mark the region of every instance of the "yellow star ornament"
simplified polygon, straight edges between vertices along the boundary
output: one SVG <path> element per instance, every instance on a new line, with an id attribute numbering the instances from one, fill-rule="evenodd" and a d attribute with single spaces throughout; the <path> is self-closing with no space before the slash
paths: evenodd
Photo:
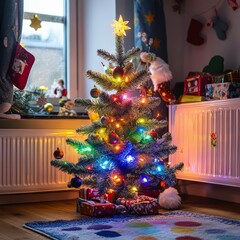
<path id="1" fill-rule="evenodd" d="M 37 14 L 34 14 L 32 19 L 30 19 L 31 21 L 30 27 L 34 28 L 36 32 L 40 27 L 41 29 L 41 19 L 40 21 Z"/>
<path id="2" fill-rule="evenodd" d="M 122 36 L 122 35 L 126 36 L 126 34 L 125 30 L 127 30 L 131 29 L 131 28 L 127 26 L 127 25 L 129 21 L 123 21 L 123 19 L 121 15 L 120 16 L 117 22 L 115 19 L 114 22 L 112 25 L 114 28 L 114 29 L 113 33 L 117 35 L 118 36 Z"/>

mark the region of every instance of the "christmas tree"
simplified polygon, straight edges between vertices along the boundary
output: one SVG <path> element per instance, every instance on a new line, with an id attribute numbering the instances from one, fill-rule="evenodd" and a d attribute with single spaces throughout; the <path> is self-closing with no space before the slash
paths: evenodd
<path id="1" fill-rule="evenodd" d="M 174 186 L 176 183 L 176 177 L 175 172 L 183 167 L 183 162 L 171 167 L 166 158 L 175 152 L 177 147 L 171 144 L 171 136 L 168 132 L 162 136 L 158 136 L 156 129 L 167 126 L 167 122 L 153 117 L 152 109 L 159 105 L 160 98 L 142 96 L 132 97 L 128 94 L 133 90 L 136 90 L 149 79 L 149 74 L 147 70 L 135 70 L 134 59 L 139 58 L 140 48 L 133 48 L 125 52 L 124 45 L 124 36 L 126 36 L 126 30 L 130 29 L 127 25 L 129 21 L 123 21 L 121 15 L 118 20 L 113 23 L 115 38 L 116 53 L 112 54 L 102 49 L 97 51 L 98 55 L 105 60 L 107 64 L 102 63 L 105 69 L 104 73 L 95 72 L 89 69 L 86 74 L 88 78 L 93 80 L 95 85 L 91 92 L 92 99 L 76 99 L 75 103 L 85 108 L 89 112 L 90 118 L 93 113 L 95 116 L 90 125 L 76 129 L 76 133 L 86 134 L 87 138 L 83 142 L 75 139 L 67 139 L 66 142 L 74 148 L 80 155 L 79 159 L 77 163 L 71 163 L 60 159 L 51 161 L 51 165 L 58 168 L 63 171 L 74 175 L 68 187 L 89 186 L 98 189 L 99 194 L 104 194 L 114 191 L 116 198 L 119 196 L 130 198 L 136 195 L 140 188 L 155 183 L 164 186 Z"/>

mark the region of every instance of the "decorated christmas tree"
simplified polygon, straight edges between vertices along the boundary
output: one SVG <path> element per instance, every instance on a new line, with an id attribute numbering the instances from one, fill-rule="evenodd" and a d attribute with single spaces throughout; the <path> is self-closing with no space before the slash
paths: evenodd
<path id="1" fill-rule="evenodd" d="M 116 53 L 112 54 L 102 49 L 97 51 L 98 55 L 107 63 L 101 63 L 104 67 L 105 71 L 101 73 L 90 70 L 85 74 L 89 79 L 93 80 L 95 85 L 91 92 L 92 99 L 76 99 L 75 103 L 83 107 L 88 111 L 91 121 L 91 125 L 78 128 L 75 132 L 87 135 L 84 142 L 68 138 L 66 142 L 74 148 L 80 155 L 77 163 L 73 163 L 60 159 L 52 160 L 51 165 L 58 168 L 63 171 L 73 175 L 68 187 L 79 187 L 82 185 L 98 189 L 100 195 L 114 191 L 116 199 L 118 196 L 129 198 L 135 196 L 138 191 L 143 188 L 154 184 L 159 185 L 163 188 L 174 186 L 176 183 L 176 171 L 182 169 L 183 162 L 171 167 L 167 159 L 168 156 L 176 151 L 177 147 L 171 144 L 171 136 L 168 132 L 162 136 L 159 136 L 156 129 L 167 126 L 167 122 L 153 117 L 152 109 L 159 105 L 160 99 L 143 95 L 131 96 L 132 91 L 140 88 L 146 81 L 150 79 L 150 74 L 146 69 L 136 70 L 134 59 L 139 58 L 140 52 L 140 48 L 133 48 L 125 52 L 124 45 L 124 41 L 125 31 L 131 28 L 127 27 L 128 21 L 123 21 L 121 15 L 118 20 L 113 23 L 115 38 Z"/>

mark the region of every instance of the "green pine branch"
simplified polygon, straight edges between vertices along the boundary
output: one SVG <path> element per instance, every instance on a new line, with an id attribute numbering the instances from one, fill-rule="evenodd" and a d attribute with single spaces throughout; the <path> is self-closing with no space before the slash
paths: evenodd
<path id="1" fill-rule="evenodd" d="M 114 78 L 113 77 L 106 74 L 96 72 L 89 70 L 88 70 L 86 74 L 87 77 L 91 79 L 97 84 L 103 88 L 103 89 L 107 91 L 118 90 L 120 83 Z"/>
<path id="2" fill-rule="evenodd" d="M 99 56 L 108 61 L 115 63 L 117 63 L 117 60 L 115 55 L 108 52 L 102 49 L 101 49 L 97 50 L 98 57 Z"/>

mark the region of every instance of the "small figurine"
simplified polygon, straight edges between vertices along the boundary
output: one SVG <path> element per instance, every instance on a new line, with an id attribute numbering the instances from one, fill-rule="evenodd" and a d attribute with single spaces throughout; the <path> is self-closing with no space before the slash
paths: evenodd
<path id="1" fill-rule="evenodd" d="M 58 98 L 66 97 L 67 95 L 67 90 L 68 89 L 64 88 L 64 82 L 61 78 L 57 83 L 58 83 L 58 86 L 55 88 L 54 93 L 55 97 Z"/>
<path id="2" fill-rule="evenodd" d="M 78 114 L 72 109 L 76 106 L 75 105 L 70 99 L 68 100 L 66 100 L 66 101 L 62 107 L 60 107 L 58 115 L 61 116 L 75 116 Z"/>

